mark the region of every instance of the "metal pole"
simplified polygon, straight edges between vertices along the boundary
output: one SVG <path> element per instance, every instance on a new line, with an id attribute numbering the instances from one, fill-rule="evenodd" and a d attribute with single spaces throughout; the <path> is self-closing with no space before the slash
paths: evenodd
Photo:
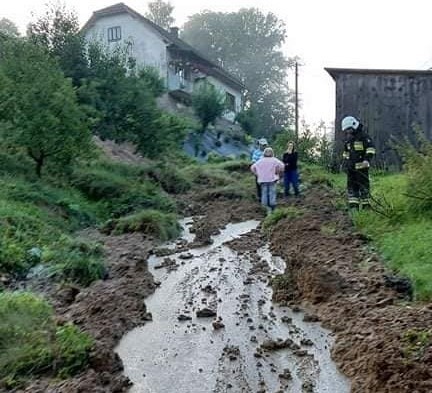
<path id="1" fill-rule="evenodd" d="M 295 67 L 295 133 L 296 143 L 298 142 L 299 134 L 299 110 L 298 105 L 299 107 L 298 96 L 298 63 L 296 60 Z"/>

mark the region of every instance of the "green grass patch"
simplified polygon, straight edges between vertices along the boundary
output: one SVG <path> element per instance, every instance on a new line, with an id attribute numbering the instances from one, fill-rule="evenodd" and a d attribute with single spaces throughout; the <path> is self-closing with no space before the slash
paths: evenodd
<path id="1" fill-rule="evenodd" d="M 262 226 L 264 231 L 268 231 L 272 229 L 279 221 L 286 218 L 290 218 L 292 219 L 300 217 L 304 214 L 303 210 L 294 206 L 288 206 L 290 207 L 277 208 L 270 214 L 264 219 Z"/>
<path id="2" fill-rule="evenodd" d="M 379 252 L 386 260 L 389 267 L 399 274 L 410 279 L 414 286 L 416 300 L 432 300 L 432 260 L 430 256 L 430 244 L 432 244 L 432 220 L 426 216 L 422 217 L 409 209 L 408 197 L 406 196 L 407 178 L 405 174 L 394 174 L 377 176 L 372 177 L 373 207 L 374 211 L 359 212 L 353 215 L 354 222 L 361 232 L 370 238 L 377 247 Z"/>
<path id="3" fill-rule="evenodd" d="M 410 329 L 403 334 L 402 339 L 402 352 L 407 361 L 417 361 L 421 360 L 427 349 L 432 343 L 432 330 L 422 330 Z"/>
<path id="4" fill-rule="evenodd" d="M 125 233 L 142 232 L 153 236 L 163 241 L 169 240 L 178 237 L 181 231 L 176 215 L 155 210 L 143 210 L 143 211 L 117 219 L 109 220 L 102 229 L 106 233 L 121 234 Z"/>
<path id="5" fill-rule="evenodd" d="M 32 294 L 24 292 L 5 292 L 0 294 L 0 385 L 9 388 L 18 386 L 28 378 L 39 375 L 48 374 L 53 374 L 63 377 L 79 372 L 87 364 L 89 351 L 93 343 L 92 339 L 87 334 L 80 332 L 78 328 L 72 325 L 57 326 L 54 321 L 52 308 L 45 300 Z"/>

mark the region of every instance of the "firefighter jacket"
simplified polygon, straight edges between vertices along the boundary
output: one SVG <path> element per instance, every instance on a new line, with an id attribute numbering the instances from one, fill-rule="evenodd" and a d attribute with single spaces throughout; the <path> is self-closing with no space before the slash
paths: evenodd
<path id="1" fill-rule="evenodd" d="M 363 169 L 363 161 L 370 161 L 375 154 L 375 149 L 371 139 L 368 135 L 361 131 L 354 134 L 345 142 L 343 156 L 346 162 L 346 166 L 348 170 Z"/>

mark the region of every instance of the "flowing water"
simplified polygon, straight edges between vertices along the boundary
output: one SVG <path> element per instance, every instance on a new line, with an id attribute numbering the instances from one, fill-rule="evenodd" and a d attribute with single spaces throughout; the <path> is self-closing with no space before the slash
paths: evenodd
<path id="1" fill-rule="evenodd" d="M 154 294 L 145 300 L 148 310 L 153 316 L 153 321 L 126 334 L 121 341 L 117 349 L 125 367 L 125 373 L 134 384 L 130 393 L 156 393 L 285 392 L 348 393 L 350 389 L 349 381 L 339 372 L 330 358 L 331 335 L 318 324 L 303 322 L 303 314 L 294 312 L 288 308 L 275 306 L 271 301 L 272 292 L 268 282 L 268 276 L 283 273 L 285 266 L 283 260 L 272 256 L 267 246 L 245 253 L 239 253 L 229 248 L 225 243 L 256 228 L 260 222 L 249 221 L 238 224 L 230 224 L 218 235 L 213 237 L 213 242 L 210 246 L 181 252 L 170 256 L 171 262 L 176 264 L 175 269 L 159 267 L 166 258 L 153 256 L 148 261 L 150 271 L 161 284 Z M 198 318 L 196 312 L 205 308 L 216 311 L 217 317 Z M 191 219 L 182 221 L 185 239 L 190 242 L 193 238 L 188 229 Z M 288 344 L 279 349 L 273 348 L 260 349 L 262 344 L 279 344 L 288 338 Z M 255 252 L 268 269 L 256 269 L 257 257 L 253 258 Z M 219 330 L 212 327 L 218 317 Z"/>

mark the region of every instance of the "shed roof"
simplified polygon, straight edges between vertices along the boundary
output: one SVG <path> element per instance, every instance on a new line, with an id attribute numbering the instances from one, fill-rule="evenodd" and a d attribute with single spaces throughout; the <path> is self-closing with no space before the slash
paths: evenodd
<path id="1" fill-rule="evenodd" d="M 432 70 L 418 70 L 396 69 L 367 69 L 345 68 L 330 68 L 326 67 L 325 70 L 331 75 L 334 80 L 340 75 L 345 74 L 351 74 L 374 75 L 405 75 L 409 76 L 424 75 L 428 75 L 432 76 Z"/>
<path id="2" fill-rule="evenodd" d="M 92 16 L 85 24 L 82 29 L 82 31 L 86 31 L 94 25 L 97 20 L 103 17 L 119 14 L 126 13 L 138 19 L 147 24 L 159 33 L 168 44 L 179 51 L 186 52 L 193 55 L 208 66 L 209 72 L 215 76 L 218 76 L 235 85 L 241 90 L 245 88 L 245 85 L 237 78 L 207 58 L 190 45 L 176 36 L 134 10 L 122 2 L 93 12 Z"/>

